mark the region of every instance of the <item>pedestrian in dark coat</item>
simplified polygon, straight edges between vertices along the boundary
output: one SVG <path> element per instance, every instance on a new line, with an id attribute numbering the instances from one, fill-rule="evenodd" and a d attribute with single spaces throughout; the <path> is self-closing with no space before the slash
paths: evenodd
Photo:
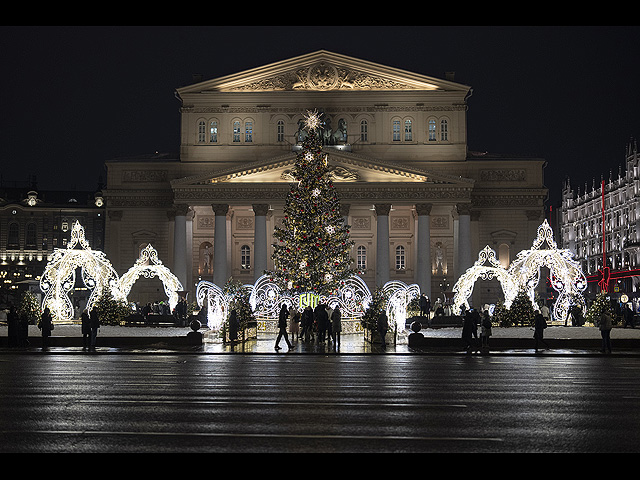
<path id="1" fill-rule="evenodd" d="M 48 307 L 46 307 L 43 313 L 39 325 L 40 330 L 41 328 L 42 342 L 42 348 L 47 349 L 49 345 L 49 338 L 54 327 L 52 321 L 52 317 L 50 311 Z"/>
<path id="2" fill-rule="evenodd" d="M 430 305 L 430 301 L 428 297 L 427 298 L 423 292 L 419 300 L 420 312 L 421 317 L 422 316 L 426 316 L 428 320 L 429 319 L 431 306 Z"/>
<path id="3" fill-rule="evenodd" d="M 632 309 L 628 306 L 630 305 L 625 305 L 624 312 L 623 310 L 624 322 L 624 326 L 626 329 L 627 325 L 630 325 L 632 329 L 633 327 L 634 329 L 634 315 Z"/>
<path id="4" fill-rule="evenodd" d="M 237 341 L 238 336 L 239 324 L 236 311 L 235 309 L 230 312 L 229 319 L 229 341 L 233 342 Z"/>
<path id="5" fill-rule="evenodd" d="M 88 310 L 84 309 L 81 315 L 81 331 L 83 339 L 83 351 L 89 350 L 90 346 L 90 341 L 91 333 L 90 320 Z"/>
<path id="6" fill-rule="evenodd" d="M 100 320 L 95 306 L 91 311 L 89 317 L 90 315 L 90 337 L 91 335 L 90 344 L 90 351 L 95 351 L 97 339 L 98 330 L 100 326 Z"/>
<path id="7" fill-rule="evenodd" d="M 342 329 L 341 322 L 341 312 L 339 306 L 336 306 L 332 313 L 331 319 L 333 340 L 334 342 L 334 348 L 339 348 L 340 344 L 340 337 Z"/>
<path id="8" fill-rule="evenodd" d="M 19 318 L 15 308 L 13 305 L 10 305 L 9 311 L 7 315 L 8 333 L 8 347 L 14 347 L 18 346 L 19 342 Z"/>
<path id="9" fill-rule="evenodd" d="M 279 345 L 281 338 L 284 337 L 290 351 L 292 349 L 292 345 L 289 340 L 287 332 L 287 321 L 289 316 L 288 311 L 286 304 L 283 304 L 279 313 L 278 326 L 278 334 L 275 345 L 275 350 L 280 350 L 281 348 Z"/>
<path id="10" fill-rule="evenodd" d="M 302 329 L 301 334 L 305 340 L 303 341 L 308 341 L 313 338 L 313 311 L 310 306 L 306 306 L 302 313 L 301 326 Z"/>
<path id="11" fill-rule="evenodd" d="M 606 352 L 611 353 L 611 343 L 610 334 L 612 327 L 612 319 L 610 315 L 605 311 L 603 311 L 600 318 L 599 327 L 601 333 L 602 341 L 602 345 L 601 352 L 605 353 Z"/>
<path id="12" fill-rule="evenodd" d="M 324 343 L 327 330 L 328 326 L 328 315 L 324 304 L 318 304 L 314 311 L 314 315 L 317 323 L 318 333 L 318 342 Z"/>
<path id="13" fill-rule="evenodd" d="M 470 354 L 474 350 L 473 346 L 473 342 L 474 330 L 477 333 L 475 321 L 473 316 L 470 311 L 464 312 L 462 330 L 462 338 L 465 350 Z"/>
<path id="14" fill-rule="evenodd" d="M 380 335 L 381 339 L 382 347 L 386 349 L 386 335 L 389 327 L 388 322 L 388 318 L 385 310 L 382 310 L 378 317 L 377 322 L 377 329 Z"/>
<path id="15" fill-rule="evenodd" d="M 542 314 L 540 313 L 536 313 L 534 321 L 534 329 L 535 349 L 536 353 L 539 347 L 539 343 L 543 343 L 547 348 L 549 348 L 548 344 L 543 340 L 544 331 L 547 327 L 547 324 Z"/>

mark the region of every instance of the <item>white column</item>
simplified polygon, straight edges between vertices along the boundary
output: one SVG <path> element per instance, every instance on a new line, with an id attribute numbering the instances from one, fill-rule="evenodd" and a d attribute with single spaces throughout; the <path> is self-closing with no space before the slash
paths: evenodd
<path id="1" fill-rule="evenodd" d="M 257 280 L 264 272 L 267 268 L 267 250 L 266 218 L 269 208 L 269 204 L 255 204 L 252 205 L 255 216 L 254 225 L 254 260 L 254 280 Z"/>
<path id="2" fill-rule="evenodd" d="M 459 265 L 457 269 L 457 276 L 454 280 L 456 282 L 460 275 L 464 274 L 468 268 L 472 267 L 471 240 L 470 211 L 470 204 L 459 204 L 456 206 L 458 214 L 458 253 Z"/>
<path id="3" fill-rule="evenodd" d="M 176 205 L 175 209 L 174 226 L 174 264 L 173 273 L 179 280 L 185 290 L 188 290 L 187 279 L 187 227 L 186 223 L 187 215 L 189 209 L 189 205 Z"/>
<path id="4" fill-rule="evenodd" d="M 389 271 L 390 267 L 389 254 L 389 213 L 391 208 L 391 204 L 377 204 L 375 208 L 377 218 L 376 249 L 376 286 L 382 286 L 389 281 Z"/>
<path id="5" fill-rule="evenodd" d="M 214 244 L 213 283 L 222 288 L 228 279 L 227 276 L 227 238 L 226 215 L 229 208 L 229 204 L 212 204 L 212 208 L 215 214 L 214 235 Z"/>
<path id="6" fill-rule="evenodd" d="M 431 263 L 430 240 L 430 212 L 432 208 L 432 204 L 415 204 L 416 210 L 418 217 L 417 253 L 416 278 L 416 282 L 419 286 L 422 293 L 431 298 Z"/>

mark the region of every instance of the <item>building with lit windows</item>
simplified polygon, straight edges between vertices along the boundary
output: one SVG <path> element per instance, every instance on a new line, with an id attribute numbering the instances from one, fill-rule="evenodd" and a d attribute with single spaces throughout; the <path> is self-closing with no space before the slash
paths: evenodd
<path id="1" fill-rule="evenodd" d="M 0 184 L 0 305 L 6 306 L 10 303 L 16 303 L 20 293 L 30 287 L 33 292 L 40 293 L 39 280 L 55 248 L 65 248 L 70 238 L 72 226 L 78 220 L 85 229 L 87 239 L 94 248 L 100 250 L 104 249 L 104 203 L 99 188 L 95 191 L 43 191 L 38 189 L 37 184 L 25 181 L 23 185 L 13 182 L 7 185 Z M 79 310 L 87 297 L 82 292 L 85 288 L 81 281 L 73 298 Z"/>
<path id="2" fill-rule="evenodd" d="M 629 298 L 635 299 L 640 288 L 640 167 L 636 141 L 631 141 L 627 146 L 624 164 L 620 166 L 617 172 L 610 171 L 598 180 L 594 179 L 591 185 L 585 184 L 583 188 L 571 184 L 569 178 L 563 183 L 561 222 L 562 242 L 565 248 L 570 249 L 581 264 L 589 283 L 587 294 L 593 298 L 601 290 L 603 277 L 602 268 L 606 267 L 610 270 L 607 285 L 609 293 L 616 294 L 626 293 Z"/>
<path id="3" fill-rule="evenodd" d="M 489 245 L 495 249 L 501 262 L 506 266 L 521 249 L 529 248 L 543 219 L 547 191 L 543 179 L 544 159 L 471 152 L 467 144 L 467 113 L 471 87 L 454 82 L 452 76 L 434 78 L 325 51 L 320 51 L 177 88 L 181 117 L 179 154 L 115 159 L 107 163 L 107 188 L 103 190 L 107 208 L 105 252 L 118 272 L 124 271 L 138 258 L 140 250 L 151 242 L 160 257 L 192 292 L 200 279 L 223 285 L 228 278 L 251 284 L 267 269 L 271 268 L 272 233 L 281 218 L 301 137 L 304 115 L 311 110 L 323 114 L 322 142 L 354 244 L 353 259 L 370 289 L 394 279 L 417 284 L 433 298 L 450 290 L 458 276 L 474 263 L 480 250 Z M 497 281 L 477 291 L 481 301 L 496 301 L 501 292 Z M 152 295 L 151 289 L 138 295 Z"/>

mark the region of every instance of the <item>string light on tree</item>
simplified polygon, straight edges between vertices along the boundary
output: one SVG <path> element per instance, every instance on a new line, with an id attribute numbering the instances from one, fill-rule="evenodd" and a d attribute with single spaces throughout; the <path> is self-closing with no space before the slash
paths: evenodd
<path id="1" fill-rule="evenodd" d="M 296 183 L 292 184 L 286 200 L 282 225 L 275 228 L 274 235 L 275 240 L 273 253 L 274 269 L 269 275 L 284 288 L 299 294 L 309 292 L 317 295 L 336 292 L 344 281 L 354 273 L 350 266 L 350 251 L 353 244 L 349 237 L 349 231 L 340 212 L 340 204 L 335 187 L 328 174 L 328 161 L 316 131 L 322 123 L 319 113 L 308 111 L 305 117 L 305 127 L 308 133 L 296 158 L 296 163 L 292 172 Z"/>

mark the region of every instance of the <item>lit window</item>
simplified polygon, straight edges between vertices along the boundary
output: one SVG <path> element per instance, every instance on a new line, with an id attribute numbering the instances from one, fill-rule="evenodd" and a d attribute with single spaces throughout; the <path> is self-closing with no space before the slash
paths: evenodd
<path id="1" fill-rule="evenodd" d="M 241 248 L 241 269 L 244 270 L 249 270 L 250 268 L 250 247 L 244 244 Z"/>
<path id="2" fill-rule="evenodd" d="M 405 269 L 405 250 L 404 246 L 400 245 L 401 246 L 396 247 L 396 256 L 395 254 L 396 260 L 396 270 L 401 270 Z"/>
<path id="3" fill-rule="evenodd" d="M 252 142 L 252 138 L 253 132 L 252 127 L 252 123 L 251 121 L 247 121 L 246 123 L 245 121 L 245 142 L 249 143 Z"/>
<path id="4" fill-rule="evenodd" d="M 357 251 L 357 268 L 360 270 L 366 270 L 367 267 L 366 248 L 365 246 L 358 246 Z"/>
<path id="5" fill-rule="evenodd" d="M 235 143 L 239 143 L 241 139 L 240 121 L 234 121 L 233 126 L 233 142 Z"/>
<path id="6" fill-rule="evenodd" d="M 405 120 L 405 132 L 404 130 L 405 137 L 405 141 L 412 141 L 412 124 L 411 120 Z"/>
<path id="7" fill-rule="evenodd" d="M 217 143 L 218 141 L 218 128 L 217 121 L 211 121 L 210 124 L 210 134 L 209 132 L 210 137 L 209 139 L 210 143 Z"/>
<path id="8" fill-rule="evenodd" d="M 431 119 L 433 120 L 429 120 L 428 125 L 428 141 L 435 141 L 436 139 L 436 124 L 435 120 Z"/>

